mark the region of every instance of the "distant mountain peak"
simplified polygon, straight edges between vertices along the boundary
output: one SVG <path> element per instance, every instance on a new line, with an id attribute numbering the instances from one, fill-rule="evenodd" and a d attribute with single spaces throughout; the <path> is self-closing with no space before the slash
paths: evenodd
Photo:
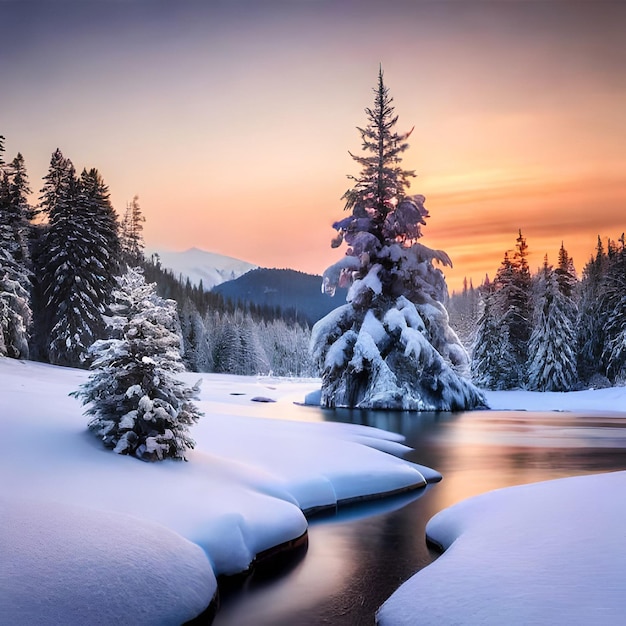
<path id="1" fill-rule="evenodd" d="M 257 265 L 232 257 L 212 252 L 206 251 L 196 247 L 192 247 L 184 251 L 175 251 L 160 249 L 147 252 L 147 257 L 155 253 L 159 255 L 161 266 L 172 271 L 176 277 L 182 276 L 183 280 L 189 279 L 192 284 L 197 285 L 201 280 L 204 288 L 208 290 L 224 282 L 236 279 L 252 269 L 257 269 Z"/>

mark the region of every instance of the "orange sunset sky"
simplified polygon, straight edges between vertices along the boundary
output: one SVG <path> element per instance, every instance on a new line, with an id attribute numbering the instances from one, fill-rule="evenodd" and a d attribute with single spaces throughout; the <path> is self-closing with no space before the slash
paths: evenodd
<path id="1" fill-rule="evenodd" d="M 341 196 L 358 168 L 347 153 L 361 150 L 357 126 L 366 125 L 364 108 L 371 105 L 380 62 L 399 116 L 398 131 L 414 129 L 403 165 L 418 172 L 410 191 L 424 194 L 431 215 L 422 242 L 450 253 L 455 269 L 445 271 L 450 289 L 458 289 L 465 275 L 479 285 L 486 273 L 493 277 L 505 250 L 513 248 L 519 227 L 528 239 L 533 270 L 547 252 L 554 262 L 562 239 L 580 271 L 595 246 L 597 236 L 616 238 L 626 229 L 626 5 L 622 0 L 426 0 L 377 2 L 334 0 L 161 2 L 137 0 L 44 1 L 6 0 L 0 2 L 0 133 L 6 137 L 7 160 L 22 151 L 36 199 L 53 150 L 59 147 L 78 169 L 97 166 L 110 188 L 113 204 L 120 213 L 136 193 L 147 220 L 144 232 L 147 248 L 183 250 L 194 246 L 269 267 L 288 267 L 319 274 L 345 251 L 330 249 L 331 223 L 344 216 Z"/>

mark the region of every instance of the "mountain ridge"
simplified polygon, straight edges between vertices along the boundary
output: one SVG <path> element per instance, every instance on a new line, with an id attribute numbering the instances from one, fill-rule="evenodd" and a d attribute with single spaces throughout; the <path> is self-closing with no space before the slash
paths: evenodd
<path id="1" fill-rule="evenodd" d="M 345 302 L 346 289 L 338 289 L 336 296 L 332 298 L 321 292 L 322 277 L 291 269 L 256 268 L 231 281 L 224 282 L 211 290 L 218 293 L 226 300 L 236 303 L 260 306 L 279 307 L 285 315 L 295 319 L 305 321 L 311 325 Z"/>

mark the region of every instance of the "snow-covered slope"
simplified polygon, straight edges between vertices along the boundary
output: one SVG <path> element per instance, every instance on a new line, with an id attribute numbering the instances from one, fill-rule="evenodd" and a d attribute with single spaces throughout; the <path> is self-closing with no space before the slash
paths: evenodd
<path id="1" fill-rule="evenodd" d="M 235 258 L 202 250 L 195 247 L 185 251 L 151 250 L 146 253 L 148 257 L 156 252 L 160 258 L 162 267 L 172 270 L 176 277 L 182 275 L 184 279 L 189 278 L 192 284 L 198 284 L 201 279 L 206 290 L 224 282 L 235 279 L 258 266 Z"/>
<path id="2" fill-rule="evenodd" d="M 205 374 L 198 405 L 205 414 L 191 432 L 197 447 L 188 453 L 189 462 L 146 463 L 108 451 L 86 429 L 87 419 L 79 402 L 68 395 L 87 379 L 89 372 L 0 357 L 0 426 L 5 436 L 0 466 L 0 516 L 0 601 L 3 624 L 120 624 L 180 624 L 199 614 L 210 602 L 216 587 L 215 574 L 234 574 L 246 570 L 259 553 L 302 536 L 308 526 L 303 512 L 375 495 L 415 489 L 441 477 L 435 472 L 381 451 L 404 453 L 400 436 L 363 426 L 332 423 L 288 422 L 272 418 L 291 408 L 294 393 L 299 399 L 320 384 Z M 250 402 L 259 395 L 271 395 L 273 403 Z M 192 384 L 199 374 L 182 374 Z"/>
<path id="3" fill-rule="evenodd" d="M 624 586 L 626 535 L 624 531 L 626 471 L 569 478 L 497 490 L 466 500 L 438 513 L 427 525 L 427 534 L 446 550 L 441 557 L 405 582 L 379 610 L 377 623 L 381 626 L 450 626 L 454 624 L 490 626 L 503 625 L 616 625 L 625 623 L 626 605 Z"/>

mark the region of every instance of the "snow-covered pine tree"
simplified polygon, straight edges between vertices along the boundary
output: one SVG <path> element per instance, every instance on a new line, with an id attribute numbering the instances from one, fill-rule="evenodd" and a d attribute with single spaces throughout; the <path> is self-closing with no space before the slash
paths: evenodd
<path id="1" fill-rule="evenodd" d="M 140 269 L 130 267 L 126 273 L 117 279 L 118 288 L 113 290 L 108 323 L 114 338 L 97 340 L 89 350 L 93 371 L 88 380 L 74 395 L 82 399 L 83 404 L 90 404 L 86 414 L 92 416 L 88 427 L 103 440 L 105 446 L 120 454 L 131 455 L 145 461 L 155 461 L 169 458 L 184 460 L 186 451 L 195 445 L 189 434 L 189 428 L 202 415 L 192 400 L 197 398 L 198 387 L 189 387 L 176 378 L 176 374 L 184 370 L 179 349 L 181 338 L 169 329 L 178 326 L 175 303 L 156 296 L 155 284 L 147 284 Z"/>
<path id="2" fill-rule="evenodd" d="M 507 250 L 493 282 L 493 315 L 499 320 L 499 324 L 505 328 L 513 358 L 512 367 L 508 368 L 507 380 L 501 382 L 501 389 L 510 389 L 524 386 L 526 373 L 528 343 L 532 327 L 531 294 L 531 278 L 527 260 L 527 243 L 520 230 L 516 243 L 516 250 L 512 259 Z"/>
<path id="3" fill-rule="evenodd" d="M 602 295 L 600 299 L 600 308 L 604 313 L 604 344 L 602 352 L 602 365 L 607 376 L 612 384 L 626 384 L 626 244 L 624 232 L 622 233 L 614 252 L 609 258 L 608 265 L 603 285 Z"/>
<path id="4" fill-rule="evenodd" d="M 365 156 L 351 155 L 362 168 L 359 176 L 349 176 L 355 184 L 344 196 L 350 216 L 333 224 L 338 233 L 331 245 L 336 248 L 344 241 L 349 245 L 345 257 L 324 272 L 322 290 L 332 295 L 338 285 L 350 286 L 346 303 L 316 323 L 312 330 L 311 348 L 322 375 L 321 406 L 422 410 L 463 410 L 485 405 L 481 393 L 460 374 L 468 369 L 468 356 L 448 323 L 448 316 L 443 304 L 448 293 L 443 273 L 433 266 L 433 261 L 452 265 L 446 252 L 431 249 L 417 242 L 428 213 L 424 206 L 425 196 L 407 194 L 409 179 L 414 173 L 400 168 L 401 154 L 407 149 L 410 132 L 402 135 L 394 131 L 397 117 L 380 69 L 374 107 L 366 109 L 368 125 L 360 130 Z"/>
<path id="5" fill-rule="evenodd" d="M 52 155 L 39 200 L 38 211 L 45 219 L 44 223 L 37 225 L 37 235 L 33 241 L 32 253 L 33 269 L 34 348 L 37 358 L 44 361 L 48 360 L 50 332 L 58 312 L 60 297 L 51 300 L 51 294 L 54 288 L 56 259 L 63 247 L 63 225 L 69 221 L 78 192 L 78 185 L 71 160 L 65 158 L 58 148 Z"/>
<path id="6" fill-rule="evenodd" d="M 14 257 L 26 267 L 30 264 L 28 244 L 30 221 L 34 216 L 34 212 L 28 201 L 28 196 L 31 192 L 27 173 L 23 156 L 19 152 L 9 165 L 6 171 L 9 179 L 9 220 L 14 231 L 15 245 Z"/>
<path id="7" fill-rule="evenodd" d="M 24 284 L 28 278 L 28 273 L 23 264 L 17 261 L 11 252 L 14 243 L 13 230 L 5 223 L 6 207 L 4 192 L 4 185 L 0 185 L 0 356 L 6 356 L 14 358 L 29 358 L 29 332 L 32 316 L 30 305 L 29 293 Z"/>
<path id="8" fill-rule="evenodd" d="M 32 214 L 27 198 L 30 191 L 23 157 L 19 153 L 9 166 L 3 166 L 0 171 L 0 355 L 16 358 L 29 358 L 29 341 L 32 316 L 30 301 L 31 276 L 28 243 L 29 220 Z"/>
<path id="9" fill-rule="evenodd" d="M 606 377 L 605 369 L 602 365 L 602 355 L 605 344 L 606 311 L 602 307 L 602 295 L 608 264 L 608 257 L 606 253 L 600 236 L 598 236 L 596 251 L 583 270 L 580 288 L 580 295 L 578 321 L 578 373 L 581 380 L 588 384 L 594 376 Z"/>
<path id="10" fill-rule="evenodd" d="M 511 327 L 512 339 L 514 345 L 519 344 L 519 353 L 522 361 L 526 362 L 526 349 L 532 330 L 532 298 L 531 275 L 528 262 L 528 246 L 520 228 L 517 236 L 514 257 L 515 278 L 517 289 L 515 304 L 518 311 L 518 318 L 515 324 Z"/>
<path id="11" fill-rule="evenodd" d="M 486 389 L 497 390 L 508 389 L 510 385 L 511 371 L 516 369 L 517 365 L 510 342 L 508 327 L 502 324 L 498 310 L 496 295 L 491 290 L 485 290 L 483 301 L 483 311 L 478 323 L 472 351 L 471 369 L 473 382 L 480 387 Z"/>
<path id="12" fill-rule="evenodd" d="M 571 298 L 575 302 L 578 296 L 577 292 L 578 282 L 575 268 L 573 260 L 569 255 L 562 242 L 558 255 L 558 263 L 555 272 L 561 293 L 567 297 Z"/>
<path id="13" fill-rule="evenodd" d="M 571 298 L 562 293 L 557 274 L 549 264 L 546 256 L 543 267 L 540 271 L 537 282 L 534 324 L 528 347 L 529 362 L 528 369 L 528 385 L 531 390 L 540 391 L 569 391 L 574 389 L 578 380 L 576 362 L 576 349 L 575 306 Z"/>
<path id="14" fill-rule="evenodd" d="M 135 195 L 131 203 L 128 202 L 121 227 L 120 240 L 123 260 L 130 265 L 137 265 L 143 260 L 144 250 L 144 244 L 142 232 L 145 219 L 139 204 L 139 197 Z"/>
<path id="15" fill-rule="evenodd" d="M 81 216 L 92 231 L 95 239 L 99 245 L 94 245 L 92 253 L 94 258 L 98 260 L 103 269 L 100 279 L 109 290 L 115 286 L 117 277 L 120 272 L 121 250 L 117 215 L 110 201 L 110 196 L 108 187 L 97 169 L 93 168 L 81 172 L 79 201 L 78 205 Z"/>
<path id="16" fill-rule="evenodd" d="M 70 199 L 68 197 L 68 187 L 70 184 L 70 175 L 75 178 L 75 171 L 73 165 L 69 159 L 65 158 L 61 151 L 57 148 L 52 154 L 48 171 L 44 178 L 44 185 L 41 190 L 39 210 L 47 217 L 48 221 L 54 221 L 56 214 L 68 212 L 70 209 L 66 206 Z M 75 197 L 70 200 L 75 201 Z"/>
<path id="17" fill-rule="evenodd" d="M 61 365 L 84 366 L 88 348 L 97 339 L 106 335 L 102 314 L 119 269 L 119 240 L 115 213 L 109 201 L 108 190 L 97 170 L 84 171 L 78 180 L 73 165 L 58 150 L 53 154 L 45 186 L 42 190 L 42 206 L 48 215 L 49 227 L 42 240 L 42 249 L 37 259 L 38 273 L 41 282 L 44 305 L 49 314 L 48 357 L 50 362 Z"/>
<path id="18" fill-rule="evenodd" d="M 519 374 L 519 384 L 522 385 L 526 379 L 526 371 L 528 359 L 528 344 L 532 330 L 532 299 L 531 276 L 528 263 L 528 246 L 525 238 L 519 230 L 509 278 L 509 283 L 504 291 L 500 293 L 504 317 L 503 322 L 507 326 L 512 347 L 515 357 Z"/>
<path id="19" fill-rule="evenodd" d="M 187 369 L 191 371 L 202 372 L 208 372 L 212 371 L 213 365 L 213 358 L 210 344 L 207 336 L 207 332 L 202 319 L 196 307 L 190 299 L 185 299 L 180 309 L 180 319 L 184 349 L 183 354 L 183 361 Z"/>

